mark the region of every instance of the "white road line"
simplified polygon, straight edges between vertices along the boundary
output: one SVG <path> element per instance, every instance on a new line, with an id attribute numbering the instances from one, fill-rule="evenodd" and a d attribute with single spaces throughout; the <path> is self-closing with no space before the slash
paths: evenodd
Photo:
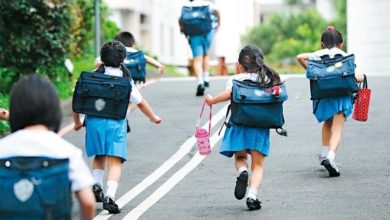
<path id="1" fill-rule="evenodd" d="M 197 152 L 192 159 L 188 162 L 179 170 L 173 175 L 151 195 L 126 215 L 123 219 L 137 219 L 165 195 L 177 184 L 188 174 L 195 168 L 196 168 L 205 157 L 201 155 Z M 218 134 L 218 130 L 210 139 L 211 148 L 213 148 L 221 138 Z"/>
<path id="2" fill-rule="evenodd" d="M 150 186 L 156 181 L 163 175 L 178 162 L 191 150 L 196 141 L 195 137 L 193 135 L 180 146 L 179 150 L 166 161 L 152 173 L 142 181 L 120 198 L 117 201 L 117 205 L 121 208 L 124 206 Z M 225 115 L 227 108 L 226 104 L 218 113 L 213 116 L 212 121 L 212 127 L 214 127 Z M 113 216 L 106 211 L 102 211 L 93 219 L 98 220 L 104 220 L 109 218 Z M 203 128 L 208 129 L 208 121 L 204 124 Z"/>

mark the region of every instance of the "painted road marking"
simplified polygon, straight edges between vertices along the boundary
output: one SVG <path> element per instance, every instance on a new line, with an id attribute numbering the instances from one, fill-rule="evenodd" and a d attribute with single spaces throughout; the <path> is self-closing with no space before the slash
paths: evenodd
<path id="1" fill-rule="evenodd" d="M 194 135 L 185 141 L 180 147 L 177 152 L 173 155 L 152 173 L 142 181 L 130 190 L 124 195 L 116 201 L 116 202 L 120 209 L 141 193 L 155 182 L 170 169 L 186 155 L 188 154 L 196 142 Z M 226 104 L 212 119 L 212 127 L 214 127 L 225 115 L 227 108 Z M 104 220 L 109 218 L 113 215 L 104 210 L 97 215 L 94 219 L 97 220 Z M 201 128 L 208 129 L 208 120 Z"/>

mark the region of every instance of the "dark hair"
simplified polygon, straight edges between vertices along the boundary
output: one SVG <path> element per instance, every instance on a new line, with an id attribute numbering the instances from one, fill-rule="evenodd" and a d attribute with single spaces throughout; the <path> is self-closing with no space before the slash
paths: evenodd
<path id="1" fill-rule="evenodd" d="M 100 55 L 101 59 L 105 66 L 118 68 L 123 62 L 126 56 L 126 49 L 124 45 L 121 42 L 117 41 L 111 41 L 113 42 L 108 42 L 104 44 L 100 52 Z"/>
<path id="2" fill-rule="evenodd" d="M 120 68 L 123 73 L 123 76 L 126 77 L 127 77 L 131 78 L 131 74 L 129 70 L 122 64 L 121 63 Z M 95 72 L 100 73 L 105 73 L 105 69 L 104 64 L 102 65 L 100 65 Z"/>
<path id="3" fill-rule="evenodd" d="M 121 42 L 122 43 L 127 47 L 133 47 L 135 43 L 135 39 L 133 35 L 129 32 L 121 32 L 117 34 L 114 39 L 117 41 Z"/>
<path id="4" fill-rule="evenodd" d="M 256 47 L 257 46 L 248 45 L 243 48 L 240 53 L 239 56 L 238 62 L 242 65 L 245 71 L 249 73 L 257 73 L 258 75 L 259 80 L 264 86 L 275 85 L 280 84 L 281 82 L 279 75 L 277 74 L 275 70 L 268 66 L 264 63 L 264 58 L 263 53 L 261 49 Z"/>
<path id="5" fill-rule="evenodd" d="M 324 31 L 321 36 L 321 41 L 323 45 L 324 48 L 326 48 L 330 49 L 334 47 L 335 45 L 335 35 L 333 30 L 329 30 L 329 29 L 325 31 Z"/>
<path id="6" fill-rule="evenodd" d="M 60 106 L 60 102 L 56 91 L 52 83 L 47 79 L 37 75 L 28 75 L 18 80 L 18 81 L 12 88 L 10 96 L 10 114 L 9 121 L 12 133 L 31 125 L 45 125 L 50 131 L 58 132 L 62 118 L 62 114 Z"/>
<path id="7" fill-rule="evenodd" d="M 335 29 L 334 32 L 335 40 L 335 44 L 338 45 L 342 43 L 343 43 L 343 39 L 342 35 L 339 31 Z"/>

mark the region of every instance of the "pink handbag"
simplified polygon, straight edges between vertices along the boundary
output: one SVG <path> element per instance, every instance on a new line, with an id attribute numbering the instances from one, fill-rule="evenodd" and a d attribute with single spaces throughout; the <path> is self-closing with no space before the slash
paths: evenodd
<path id="1" fill-rule="evenodd" d="M 208 131 L 205 129 L 200 127 L 200 123 L 204 110 L 205 104 L 206 106 L 206 102 L 204 99 L 203 103 L 196 125 L 195 136 L 197 140 L 197 145 L 199 150 L 199 154 L 202 155 L 209 155 L 211 152 L 210 142 L 209 139 L 211 127 L 212 112 L 212 108 L 210 105 L 209 114 L 209 127 Z"/>

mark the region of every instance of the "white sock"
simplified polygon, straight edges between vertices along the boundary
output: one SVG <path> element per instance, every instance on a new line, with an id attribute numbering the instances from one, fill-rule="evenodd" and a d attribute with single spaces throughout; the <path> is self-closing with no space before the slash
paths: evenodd
<path id="1" fill-rule="evenodd" d="M 331 151 L 329 151 L 327 155 L 327 157 L 330 161 L 334 161 L 335 157 L 335 153 Z"/>
<path id="2" fill-rule="evenodd" d="M 329 151 L 329 147 L 327 146 L 322 146 L 321 151 L 321 155 L 322 157 L 326 157 L 327 156 Z"/>
<path id="3" fill-rule="evenodd" d="M 210 75 L 209 72 L 204 72 L 203 75 L 204 81 L 209 82 L 210 79 L 209 78 Z"/>
<path id="4" fill-rule="evenodd" d="M 204 80 L 203 77 L 198 77 L 198 86 L 199 84 L 203 85 L 204 84 Z"/>
<path id="5" fill-rule="evenodd" d="M 106 195 L 110 197 L 110 198 L 114 200 L 118 185 L 118 182 L 112 180 L 108 180 L 107 183 L 107 190 Z"/>
<path id="6" fill-rule="evenodd" d="M 100 186 L 103 186 L 103 180 L 105 172 L 104 170 L 100 169 L 93 169 L 93 176 L 95 180 L 96 183 L 100 184 Z"/>
<path id="7" fill-rule="evenodd" d="M 249 187 L 247 195 L 247 198 L 251 198 L 255 200 L 257 199 L 257 195 L 258 191 L 256 188 Z"/>
<path id="8" fill-rule="evenodd" d="M 244 171 L 248 171 L 248 168 L 243 166 L 244 167 L 240 167 L 238 170 L 238 176 Z"/>

